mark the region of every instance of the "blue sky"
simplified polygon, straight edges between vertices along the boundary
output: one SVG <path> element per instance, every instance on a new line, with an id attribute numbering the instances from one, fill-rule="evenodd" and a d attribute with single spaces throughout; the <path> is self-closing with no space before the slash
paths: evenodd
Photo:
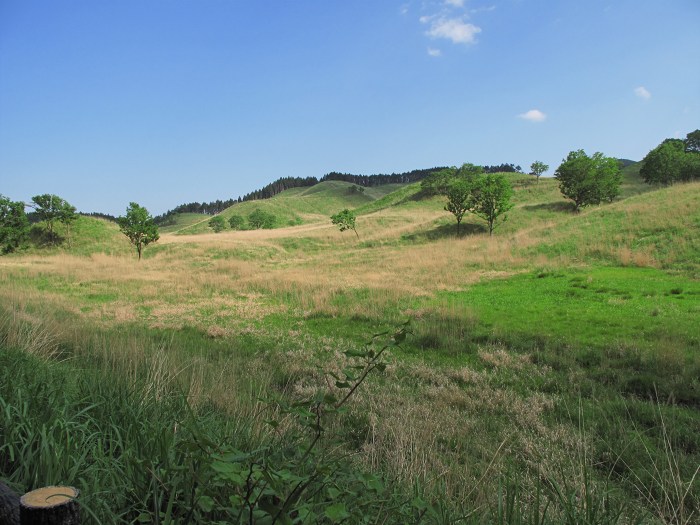
<path id="1" fill-rule="evenodd" d="M 515 163 L 527 168 L 536 159 L 550 164 L 550 175 L 569 151 L 578 149 L 638 160 L 665 138 L 680 136 L 700 127 L 700 2 L 696 0 L 541 1 L 533 0 L 346 0 L 0 0 L 0 193 L 25 202 L 38 193 L 56 193 L 82 210 L 122 215 L 131 200 L 157 214 L 185 202 L 239 197 L 282 176 L 320 176 L 332 170 L 361 174 L 398 172 L 441 165 Z"/>

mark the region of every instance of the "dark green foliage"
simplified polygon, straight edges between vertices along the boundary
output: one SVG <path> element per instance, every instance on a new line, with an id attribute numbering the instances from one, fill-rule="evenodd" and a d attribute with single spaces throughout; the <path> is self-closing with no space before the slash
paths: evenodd
<path id="1" fill-rule="evenodd" d="M 648 184 L 672 184 L 676 182 L 685 182 L 700 179 L 700 129 L 688 134 L 686 140 L 674 139 L 666 139 L 658 146 L 649 152 L 643 160 L 643 166 L 639 173 Z"/>
<path id="2" fill-rule="evenodd" d="M 318 182 L 333 181 L 342 181 L 365 187 L 379 186 L 387 184 L 403 184 L 416 182 L 420 181 L 445 168 L 437 167 L 438 168 L 422 169 L 402 173 L 363 175 L 357 175 L 335 172 L 328 173 L 321 178 Z"/>
<path id="3" fill-rule="evenodd" d="M 211 227 L 214 232 L 218 233 L 222 231 L 226 228 L 226 221 L 223 216 L 218 215 L 211 218 L 208 222 L 209 226 Z"/>
<path id="4" fill-rule="evenodd" d="M 43 194 L 32 197 L 33 205 L 37 219 L 45 223 L 47 234 L 50 242 L 54 242 L 55 238 L 54 225 L 58 222 L 68 226 L 77 219 L 76 208 L 63 199 L 53 194 Z"/>
<path id="5" fill-rule="evenodd" d="M 437 172 L 433 173 L 422 181 L 421 182 L 421 187 L 424 193 L 428 195 L 445 195 L 451 180 L 454 176 L 454 168 L 446 168 Z"/>
<path id="6" fill-rule="evenodd" d="M 117 218 L 117 222 L 121 231 L 136 248 L 139 261 L 141 258 L 143 248 L 159 239 L 158 227 L 149 213 L 145 208 L 132 201 L 129 205 L 125 216 Z"/>
<path id="7" fill-rule="evenodd" d="M 359 236 L 356 230 L 356 216 L 354 212 L 348 209 L 345 209 L 340 212 L 332 216 L 331 215 L 331 220 L 334 225 L 338 226 L 341 232 L 348 230 L 354 231 L 359 240 Z"/>
<path id="8" fill-rule="evenodd" d="M 24 208 L 24 203 L 12 201 L 3 195 L 0 195 L 0 251 L 3 253 L 10 253 L 21 247 L 23 243 L 27 240 L 29 232 L 29 223 Z"/>
<path id="9" fill-rule="evenodd" d="M 600 203 L 605 201 L 611 202 L 619 195 L 622 178 L 617 160 L 609 157 L 605 157 L 602 153 L 598 152 L 589 157 L 583 150 L 569 152 L 567 157 L 557 169 L 555 176 L 559 182 L 559 186 L 563 195 L 573 201 L 577 212 L 582 207 Z"/>
<path id="10" fill-rule="evenodd" d="M 468 211 L 487 221 L 489 231 L 489 235 L 492 235 L 496 225 L 496 221 L 501 217 L 501 221 L 505 221 L 507 217 L 505 214 L 508 210 L 512 209 L 513 205 L 510 201 L 513 195 L 513 189 L 505 176 L 488 174 L 477 179 L 471 184 L 471 189 L 468 204 Z"/>
<path id="11" fill-rule="evenodd" d="M 228 221 L 231 229 L 236 230 L 241 230 L 245 228 L 245 224 L 246 222 L 244 217 L 240 215 L 234 214 L 229 217 Z"/>
<path id="12" fill-rule="evenodd" d="M 251 229 L 270 229 L 274 228 L 277 224 L 277 220 L 276 216 L 259 208 L 257 208 L 248 215 L 248 223 Z"/>
<path id="13" fill-rule="evenodd" d="M 483 167 L 468 163 L 464 163 L 460 168 L 455 167 L 445 168 L 433 173 L 421 182 L 421 187 L 424 193 L 428 195 L 447 195 L 453 180 L 460 179 L 469 182 L 474 180 L 484 172 Z"/>
<path id="14" fill-rule="evenodd" d="M 640 170 L 640 174 L 645 181 L 650 184 L 671 184 L 683 179 L 684 160 L 686 155 L 683 141 L 675 139 L 671 139 L 665 141 L 647 154 L 643 160 L 643 165 Z"/>
<path id="15" fill-rule="evenodd" d="M 684 142 L 685 144 L 685 151 L 687 152 L 700 153 L 700 129 L 695 130 L 695 131 L 688 133 Z"/>

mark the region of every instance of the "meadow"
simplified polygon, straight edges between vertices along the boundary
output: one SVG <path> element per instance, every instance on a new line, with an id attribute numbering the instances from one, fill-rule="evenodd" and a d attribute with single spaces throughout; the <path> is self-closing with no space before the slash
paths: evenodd
<path id="1" fill-rule="evenodd" d="M 82 217 L 62 247 L 43 247 L 0 258 L 0 372 L 0 476 L 19 491 L 56 482 L 79 486 L 94 522 L 197 522 L 460 523 L 696 523 L 700 517 L 700 183 L 651 188 L 641 183 L 633 166 L 626 168 L 623 199 L 574 214 L 553 181 L 512 174 L 516 206 L 491 238 L 477 218 L 465 218 L 462 236 L 456 236 L 454 221 L 439 197 L 421 197 L 419 185 L 382 187 L 360 194 L 341 181 L 288 191 L 270 200 L 234 205 L 224 216 L 259 206 L 278 215 L 285 228 L 211 233 L 203 220 L 187 216 L 145 251 L 141 263 L 113 223 Z M 300 471 L 319 486 L 286 522 L 269 514 L 236 514 L 249 500 L 253 465 L 263 465 L 260 484 L 276 491 L 259 495 L 278 505 L 285 486 L 303 486 Z M 345 375 L 358 359 L 375 359 L 370 339 L 381 332 L 389 340 L 380 365 L 360 383 L 343 409 L 325 413 L 322 433 L 313 421 L 321 412 L 302 412 L 300 400 L 337 398 L 359 378 Z M 327 217 L 343 207 L 356 208 L 358 236 L 337 231 Z M 248 484 L 237 482 L 243 463 L 249 471 Z M 310 440 L 314 454 L 302 454 Z M 288 444 L 301 445 L 284 456 Z"/>

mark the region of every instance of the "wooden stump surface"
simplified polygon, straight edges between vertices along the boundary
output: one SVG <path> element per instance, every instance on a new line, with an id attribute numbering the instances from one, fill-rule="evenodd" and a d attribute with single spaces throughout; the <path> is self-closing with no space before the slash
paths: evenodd
<path id="1" fill-rule="evenodd" d="M 20 525 L 79 525 L 80 521 L 79 506 L 76 500 L 80 492 L 73 487 L 63 486 L 48 486 L 29 492 L 20 498 Z"/>

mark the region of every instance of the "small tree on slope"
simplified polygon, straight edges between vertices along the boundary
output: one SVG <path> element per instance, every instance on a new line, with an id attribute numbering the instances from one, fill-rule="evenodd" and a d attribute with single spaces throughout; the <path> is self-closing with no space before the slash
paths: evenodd
<path id="1" fill-rule="evenodd" d="M 356 223 L 356 215 L 350 209 L 345 209 L 340 212 L 330 217 L 333 224 L 338 226 L 341 232 L 348 230 L 354 231 L 359 240 L 359 236 L 356 230 L 355 221 Z"/>
<path id="2" fill-rule="evenodd" d="M 153 219 L 146 209 L 136 203 L 131 202 L 128 207 L 125 216 L 117 218 L 117 222 L 121 231 L 136 248 L 139 261 L 141 258 L 143 248 L 152 242 L 156 242 L 159 238 L 158 229 Z"/>
<path id="3" fill-rule="evenodd" d="M 500 218 L 503 223 L 507 218 L 506 212 L 513 208 L 513 204 L 510 201 L 513 195 L 513 190 L 508 180 L 502 175 L 491 174 L 481 177 L 474 181 L 471 186 L 471 191 L 468 203 L 468 211 L 487 221 L 490 236 L 492 236 L 496 225 L 496 221 Z"/>

